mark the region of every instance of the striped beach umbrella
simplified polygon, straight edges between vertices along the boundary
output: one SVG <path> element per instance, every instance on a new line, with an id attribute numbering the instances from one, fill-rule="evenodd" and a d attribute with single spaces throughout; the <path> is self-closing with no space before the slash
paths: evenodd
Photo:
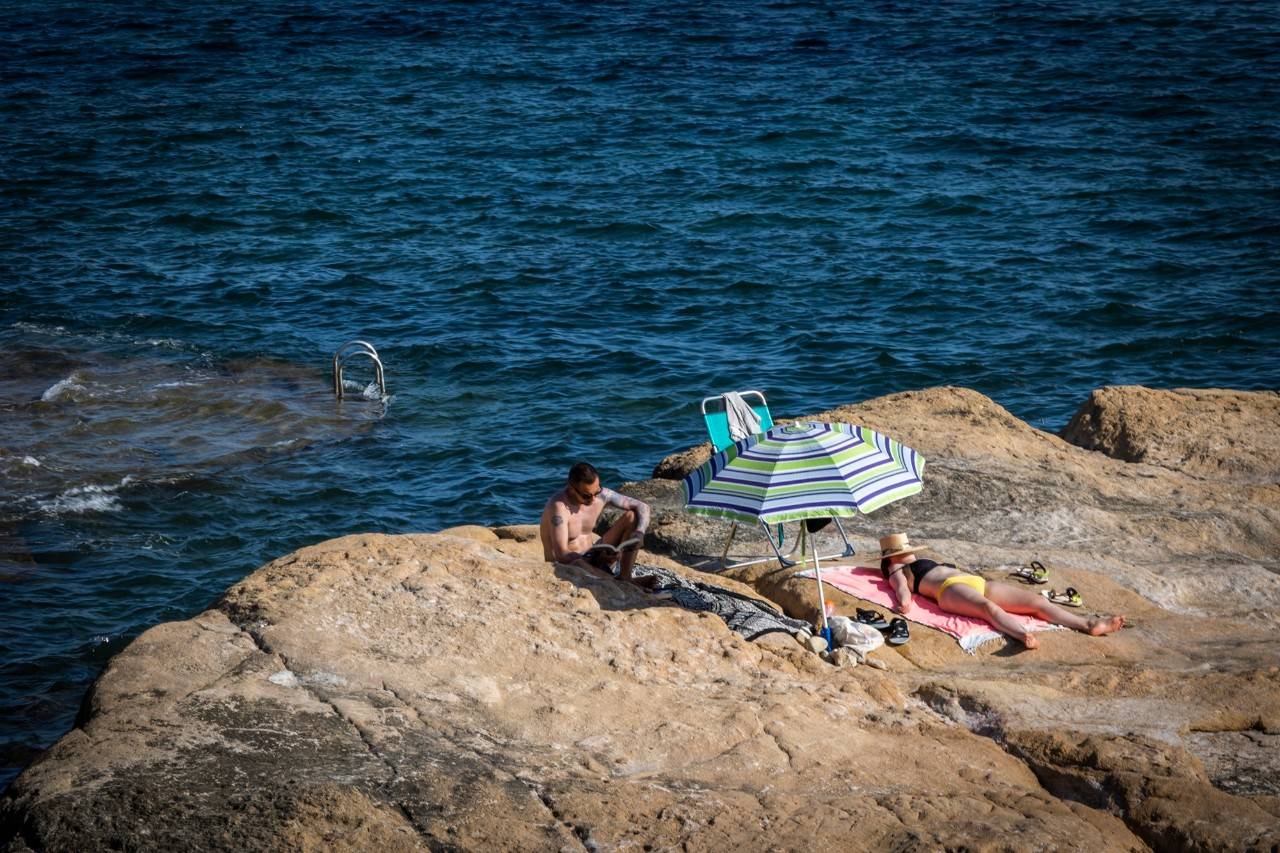
<path id="1" fill-rule="evenodd" d="M 813 422 L 779 425 L 729 446 L 686 477 L 683 484 L 686 507 L 692 513 L 754 523 L 758 520 L 768 523 L 823 517 L 853 517 L 921 491 L 925 460 L 912 449 L 873 430 L 849 424 Z"/>
<path id="2" fill-rule="evenodd" d="M 809 422 L 779 425 L 726 447 L 684 479 L 683 492 L 688 512 L 750 523 L 770 523 L 813 518 L 848 517 L 871 512 L 889 503 L 921 492 L 925 460 L 912 449 L 871 429 L 842 423 Z M 816 543 L 812 538 L 814 567 L 818 586 L 818 605 L 827 642 L 831 642 Z"/>

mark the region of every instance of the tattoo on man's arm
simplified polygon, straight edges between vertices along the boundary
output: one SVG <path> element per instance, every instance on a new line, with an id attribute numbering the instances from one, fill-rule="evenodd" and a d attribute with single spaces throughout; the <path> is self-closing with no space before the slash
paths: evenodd
<path id="1" fill-rule="evenodd" d="M 647 526 L 650 514 L 650 508 L 646 503 L 638 499 L 628 496 L 618 495 L 619 501 L 617 503 L 625 509 L 633 511 L 636 516 L 638 524 L 638 530 L 643 531 Z"/>
<path id="2" fill-rule="evenodd" d="M 558 515 L 554 515 L 552 520 L 553 526 L 561 526 L 565 520 L 562 516 Z"/>
<path id="3" fill-rule="evenodd" d="M 610 490 L 604 489 L 601 493 L 602 497 L 610 504 L 625 510 L 636 509 L 640 501 L 629 496 Z"/>

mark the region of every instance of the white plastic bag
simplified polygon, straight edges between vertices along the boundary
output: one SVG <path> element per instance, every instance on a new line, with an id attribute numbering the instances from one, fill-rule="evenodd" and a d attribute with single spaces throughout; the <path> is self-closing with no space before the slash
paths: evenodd
<path id="1" fill-rule="evenodd" d="M 871 652 L 884 644 L 884 638 L 879 630 L 870 626 L 855 621 L 845 616 L 836 615 L 828 617 L 828 623 L 832 631 L 832 637 L 836 646 L 849 648 L 860 657 L 864 657 Z"/>

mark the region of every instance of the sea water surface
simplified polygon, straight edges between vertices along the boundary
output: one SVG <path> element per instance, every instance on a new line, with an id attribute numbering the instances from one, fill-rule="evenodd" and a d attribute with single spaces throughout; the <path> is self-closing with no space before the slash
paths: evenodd
<path id="1" fill-rule="evenodd" d="M 1111 383 L 1272 388 L 1279 386 L 1280 10 L 1273 2 L 605 3 L 400 4 L 387 2 L 185 3 L 17 3 L 0 11 L 0 786 L 70 726 L 84 690 L 108 659 L 150 624 L 197 614 L 230 584 L 271 558 L 322 539 L 358 531 L 425 531 L 459 523 L 529 523 L 575 459 L 595 461 L 608 483 L 645 477 L 661 456 L 702 439 L 699 398 L 734 388 L 763 388 L 778 415 L 805 413 L 884 393 L 940 384 L 973 386 L 1040 428 L 1059 430 L 1092 388 Z M 338 405 L 327 384 L 331 352 L 356 336 L 373 342 L 386 362 L 389 400 L 370 390 L 367 364 L 349 368 L 353 394 Z"/>

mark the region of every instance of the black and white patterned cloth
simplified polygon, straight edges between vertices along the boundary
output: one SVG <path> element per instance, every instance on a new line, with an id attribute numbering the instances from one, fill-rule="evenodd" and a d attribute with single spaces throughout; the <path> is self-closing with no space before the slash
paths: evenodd
<path id="1" fill-rule="evenodd" d="M 666 592 L 675 603 L 688 610 L 712 612 L 724 620 L 728 627 L 748 640 L 754 640 L 765 634 L 779 631 L 793 634 L 798 631 L 807 634 L 813 633 L 809 622 L 788 617 L 775 608 L 754 598 L 709 584 L 689 581 L 671 571 L 657 567 L 637 564 L 633 569 L 636 576 L 657 576 L 660 582 L 654 592 Z"/>

